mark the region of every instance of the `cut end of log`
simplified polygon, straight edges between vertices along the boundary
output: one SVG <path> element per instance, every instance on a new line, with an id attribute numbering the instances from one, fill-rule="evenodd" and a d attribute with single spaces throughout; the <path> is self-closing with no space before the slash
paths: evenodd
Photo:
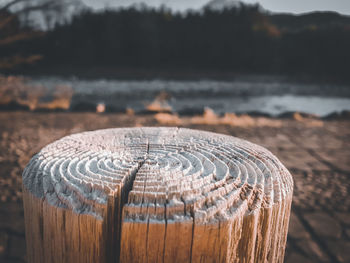
<path id="1" fill-rule="evenodd" d="M 30 161 L 23 174 L 27 244 L 40 234 L 39 244 L 28 254 L 30 262 L 43 262 L 50 252 L 63 254 L 58 259 L 85 261 L 89 260 L 103 262 L 197 262 L 228 262 L 243 260 L 250 261 L 260 259 L 264 261 L 275 262 L 283 260 L 293 187 L 292 176 L 275 156 L 262 147 L 234 137 L 213 133 L 180 128 L 126 128 L 86 132 L 65 137 L 45 147 Z M 60 244 L 55 250 L 51 245 L 54 235 L 61 235 L 56 242 Z M 43 233 L 37 233 L 38 224 L 44 226 Z M 78 225 L 76 229 L 67 226 L 67 222 Z M 78 255 L 84 251 L 89 255 Z M 53 262 L 63 262 L 53 258 Z M 71 235 L 79 237 L 76 241 Z"/>

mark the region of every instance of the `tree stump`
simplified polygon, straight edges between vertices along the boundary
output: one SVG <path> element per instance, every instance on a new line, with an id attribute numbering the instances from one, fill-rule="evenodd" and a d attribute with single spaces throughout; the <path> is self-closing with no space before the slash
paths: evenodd
<path id="1" fill-rule="evenodd" d="M 25 214 L 27 253 L 29 262 L 202 262 L 283 262 L 292 197 L 293 183 L 291 175 L 275 156 L 264 148 L 234 137 L 213 133 L 180 128 L 126 128 L 86 132 L 65 137 L 47 146 L 34 156 L 23 173 L 23 197 Z"/>

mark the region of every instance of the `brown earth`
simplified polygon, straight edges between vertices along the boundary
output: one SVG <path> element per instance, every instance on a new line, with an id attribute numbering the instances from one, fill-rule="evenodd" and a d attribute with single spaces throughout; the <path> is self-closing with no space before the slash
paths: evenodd
<path id="1" fill-rule="evenodd" d="M 297 114 L 288 119 L 275 119 L 259 117 L 228 115 L 219 117 L 207 112 L 202 116 L 183 118 L 169 114 L 153 115 L 113 114 L 78 113 L 42 113 L 20 112 L 0 112 L 0 262 L 25 262 L 25 244 L 21 184 L 21 172 L 31 157 L 47 144 L 63 136 L 87 130 L 115 127 L 174 125 L 217 132 L 236 136 L 264 146 L 275 154 L 293 174 L 295 185 L 291 219 L 285 261 L 290 262 L 350 262 L 350 197 L 350 120 L 322 120 L 304 117 Z"/>

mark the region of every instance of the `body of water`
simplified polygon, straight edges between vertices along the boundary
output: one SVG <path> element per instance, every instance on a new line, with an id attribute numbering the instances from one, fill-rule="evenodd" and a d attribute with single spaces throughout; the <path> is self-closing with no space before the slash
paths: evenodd
<path id="1" fill-rule="evenodd" d="M 62 86 L 70 87 L 73 92 L 71 100 L 71 110 L 82 110 L 95 107 L 95 105 L 102 104 L 111 111 L 123 111 L 128 108 L 132 109 L 136 112 L 145 111 L 151 105 L 155 103 L 159 106 L 181 114 L 193 114 L 200 113 L 205 107 L 209 107 L 219 114 L 227 112 L 243 113 L 250 112 L 259 112 L 274 115 L 278 115 L 285 112 L 294 111 L 302 112 L 324 116 L 333 112 L 339 112 L 345 110 L 350 110 L 350 87 L 345 85 L 316 84 L 294 83 L 283 80 L 270 78 L 266 79 L 256 79 L 252 78 L 228 81 L 201 80 L 195 81 L 146 80 L 142 81 L 120 80 L 82 80 L 74 78 L 64 78 L 43 77 L 27 80 L 27 84 L 44 87 L 50 93 Z"/>

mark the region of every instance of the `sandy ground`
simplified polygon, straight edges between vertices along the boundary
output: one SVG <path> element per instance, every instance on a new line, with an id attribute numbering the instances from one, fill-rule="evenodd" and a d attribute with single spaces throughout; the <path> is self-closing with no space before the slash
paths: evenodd
<path id="1" fill-rule="evenodd" d="M 292 211 L 285 262 L 350 262 L 350 159 L 350 120 L 321 120 L 303 117 L 297 114 L 287 119 L 275 119 L 233 115 L 220 118 L 208 112 L 203 116 L 181 118 L 177 116 L 164 114 L 139 116 L 131 114 L 61 113 L 0 112 L 0 262 L 25 262 L 25 244 L 21 186 L 21 173 L 29 159 L 45 145 L 63 136 L 87 130 L 116 127 L 149 126 L 180 126 L 217 132 L 240 137 L 261 145 L 272 151 L 293 174 L 295 185 Z"/>

